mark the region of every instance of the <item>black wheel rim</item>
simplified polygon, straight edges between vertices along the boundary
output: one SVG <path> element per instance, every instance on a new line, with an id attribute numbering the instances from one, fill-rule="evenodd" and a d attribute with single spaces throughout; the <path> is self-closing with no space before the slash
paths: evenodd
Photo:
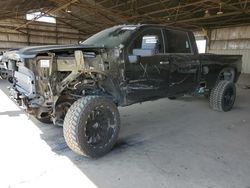
<path id="1" fill-rule="evenodd" d="M 233 88 L 231 87 L 227 89 L 224 94 L 223 98 L 223 102 L 225 107 L 231 107 L 233 105 L 235 98 L 235 93 Z"/>
<path id="2" fill-rule="evenodd" d="M 98 107 L 97 107 L 93 110 L 92 110 L 88 116 L 86 123 L 85 135 L 87 139 L 87 143 L 93 147 L 104 147 L 111 142 L 112 139 L 115 134 L 117 127 L 117 120 L 115 116 L 115 114 L 109 107 L 102 106 Z"/>

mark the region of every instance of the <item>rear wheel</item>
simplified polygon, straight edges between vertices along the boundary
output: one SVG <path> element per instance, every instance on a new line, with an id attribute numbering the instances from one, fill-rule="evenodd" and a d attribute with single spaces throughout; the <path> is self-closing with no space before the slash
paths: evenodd
<path id="1" fill-rule="evenodd" d="M 12 84 L 13 84 L 13 77 L 8 77 L 8 81 Z"/>
<path id="2" fill-rule="evenodd" d="M 234 104 L 236 97 L 236 88 L 234 83 L 229 81 L 223 80 L 224 81 L 219 81 L 216 85 L 212 90 L 209 99 L 211 108 L 218 111 L 222 111 L 226 112 L 231 110 Z"/>
<path id="3" fill-rule="evenodd" d="M 219 75 L 219 80 L 226 80 L 230 82 L 234 82 L 235 78 L 235 70 L 231 68 L 226 68 L 224 69 L 223 69 L 221 73 Z"/>
<path id="4" fill-rule="evenodd" d="M 111 150 L 117 140 L 120 128 L 120 118 L 118 110 L 115 104 L 110 100 L 106 98 L 97 96 L 87 96 L 81 99 L 72 104 L 66 115 L 63 127 L 64 136 L 67 144 L 73 151 L 81 155 L 94 158 L 102 156 Z"/>
<path id="5" fill-rule="evenodd" d="M 8 74 L 5 69 L 0 69 L 0 77 L 3 79 L 7 79 L 8 78 Z"/>

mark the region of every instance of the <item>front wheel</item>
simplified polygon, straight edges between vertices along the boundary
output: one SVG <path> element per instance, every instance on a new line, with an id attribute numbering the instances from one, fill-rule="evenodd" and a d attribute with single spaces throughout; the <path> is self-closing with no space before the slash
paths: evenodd
<path id="1" fill-rule="evenodd" d="M 234 104 L 236 97 L 236 88 L 234 83 L 229 81 L 223 80 L 224 81 L 219 81 L 216 85 L 212 90 L 210 95 L 209 100 L 211 108 L 218 111 L 222 111 L 226 112 L 231 110 Z"/>
<path id="2" fill-rule="evenodd" d="M 67 145 L 75 152 L 81 155 L 94 158 L 100 157 L 110 151 L 116 142 L 119 133 L 120 127 L 120 118 L 118 110 L 115 104 L 110 100 L 104 97 L 94 96 L 87 96 L 81 99 L 80 99 L 74 103 L 69 109 L 65 117 L 63 128 L 64 135 Z"/>

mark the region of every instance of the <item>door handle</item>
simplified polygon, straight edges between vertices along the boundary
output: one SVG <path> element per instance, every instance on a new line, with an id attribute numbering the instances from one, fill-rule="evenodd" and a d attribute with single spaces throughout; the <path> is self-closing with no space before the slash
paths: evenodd
<path id="1" fill-rule="evenodd" d="M 161 60 L 160 65 L 167 65 L 171 63 L 168 61 L 162 61 Z"/>

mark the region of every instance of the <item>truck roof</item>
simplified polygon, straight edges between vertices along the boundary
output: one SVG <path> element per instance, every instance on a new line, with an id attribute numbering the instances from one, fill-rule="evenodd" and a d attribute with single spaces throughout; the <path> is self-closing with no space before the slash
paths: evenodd
<path id="1" fill-rule="evenodd" d="M 167 29 L 170 29 L 183 31 L 188 32 L 192 32 L 192 31 L 187 29 L 176 27 L 174 27 L 162 24 L 142 24 L 138 23 L 140 24 L 124 24 L 119 26 L 124 27 L 138 27 L 136 28 L 145 27 L 158 27 L 163 28 L 163 27 Z"/>

